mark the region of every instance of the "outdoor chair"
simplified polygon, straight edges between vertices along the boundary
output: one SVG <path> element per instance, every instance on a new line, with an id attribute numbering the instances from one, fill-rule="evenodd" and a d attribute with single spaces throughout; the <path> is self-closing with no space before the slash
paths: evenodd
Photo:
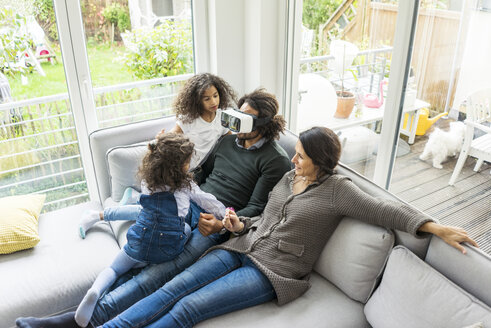
<path id="1" fill-rule="evenodd" d="M 465 121 L 466 128 L 465 137 L 461 152 L 448 185 L 454 185 L 455 182 L 468 156 L 471 156 L 477 158 L 477 162 L 474 168 L 474 171 L 478 171 L 485 160 L 491 162 L 491 127 L 484 125 L 483 123 L 491 121 L 491 88 L 486 88 L 473 93 L 467 97 L 467 117 Z M 474 130 L 477 129 L 485 132 L 485 134 L 474 139 Z"/>

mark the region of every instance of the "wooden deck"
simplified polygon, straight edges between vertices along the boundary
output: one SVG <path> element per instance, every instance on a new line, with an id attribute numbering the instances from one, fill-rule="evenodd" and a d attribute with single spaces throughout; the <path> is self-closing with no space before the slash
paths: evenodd
<path id="1" fill-rule="evenodd" d="M 458 226 L 467 230 L 472 238 L 476 240 L 483 251 L 491 255 L 491 165 L 485 162 L 477 173 L 473 171 L 475 159 L 468 157 L 465 165 L 458 177 L 454 186 L 447 185 L 458 157 L 448 159 L 443 165 L 443 169 L 437 169 L 432 167 L 431 159 L 426 161 L 420 161 L 419 156 L 423 149 L 433 128 L 424 136 L 419 136 L 411 147 L 411 151 L 406 155 L 397 158 L 392 177 L 390 191 L 421 210 L 438 219 L 444 224 Z M 370 160 L 348 165 L 369 178 L 373 177 L 375 158 Z M 446 130 L 450 120 L 439 120 L 438 124 L 440 128 Z"/>

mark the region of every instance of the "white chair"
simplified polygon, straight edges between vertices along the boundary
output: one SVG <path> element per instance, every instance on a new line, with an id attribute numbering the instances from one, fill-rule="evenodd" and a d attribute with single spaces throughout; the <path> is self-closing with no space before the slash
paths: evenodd
<path id="1" fill-rule="evenodd" d="M 491 162 L 491 128 L 481 123 L 491 120 L 491 88 L 487 88 L 473 93 L 467 97 L 467 117 L 465 121 L 466 129 L 465 137 L 461 152 L 448 185 L 454 185 L 455 182 L 466 160 L 467 156 L 471 156 L 477 158 L 477 162 L 474 168 L 474 171 L 478 171 L 485 160 Z M 474 129 L 479 129 L 487 133 L 473 140 L 474 135 Z"/>

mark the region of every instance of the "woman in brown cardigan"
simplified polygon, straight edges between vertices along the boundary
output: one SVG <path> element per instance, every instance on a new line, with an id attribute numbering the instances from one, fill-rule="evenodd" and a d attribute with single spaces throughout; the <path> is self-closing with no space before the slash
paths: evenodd
<path id="1" fill-rule="evenodd" d="M 137 303 L 114 319 L 106 323 L 103 327 L 190 327 L 205 319 L 269 301 L 276 297 L 280 305 L 296 299 L 310 287 L 306 278 L 326 243 L 343 217 L 348 216 L 373 224 L 408 232 L 415 235 L 419 232 L 428 232 L 438 236 L 451 245 L 465 252 L 460 243 L 467 242 L 477 246 L 463 229 L 441 225 L 425 214 L 409 206 L 375 198 L 363 192 L 347 178 L 334 172 L 341 152 L 340 143 L 335 133 L 325 127 L 315 127 L 302 133 L 295 147 L 296 153 L 292 160 L 296 168 L 287 173 L 274 188 L 263 213 L 255 218 L 239 217 L 231 210 L 224 220 L 225 228 L 239 236 L 212 248 L 198 261 L 154 293 Z"/>

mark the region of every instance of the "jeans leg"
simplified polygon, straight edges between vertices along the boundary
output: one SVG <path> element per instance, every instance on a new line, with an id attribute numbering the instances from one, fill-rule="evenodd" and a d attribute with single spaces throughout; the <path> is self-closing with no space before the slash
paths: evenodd
<path id="1" fill-rule="evenodd" d="M 221 236 L 216 234 L 206 237 L 202 236 L 196 228 L 191 233 L 189 240 L 186 244 L 183 252 L 171 261 L 153 265 L 149 265 L 144 268 L 134 277 L 115 289 L 109 292 L 100 299 L 94 311 L 91 322 L 94 326 L 98 326 L 108 321 L 124 311 L 140 300 L 153 293 L 176 275 L 188 267 L 193 263 L 209 248 L 223 241 Z"/>
<path id="2" fill-rule="evenodd" d="M 267 278 L 245 255 L 242 255 L 245 259 L 242 266 L 179 300 L 168 313 L 158 320 L 147 326 L 147 328 L 169 327 L 191 327 L 204 320 L 227 313 L 264 303 L 275 299 L 276 295 L 270 282 Z"/>
<path id="3" fill-rule="evenodd" d="M 198 261 L 177 276 L 151 295 L 143 299 L 111 321 L 106 323 L 103 327 L 115 327 L 119 328 L 144 327 L 157 320 L 170 310 L 177 301 L 202 287 L 234 270 L 241 265 L 240 255 L 236 253 L 223 250 L 215 250 Z"/>
<path id="4" fill-rule="evenodd" d="M 137 219 L 142 207 L 139 205 L 126 205 L 122 206 L 118 206 L 110 207 L 104 209 L 104 221 L 130 220 L 135 220 Z"/>

